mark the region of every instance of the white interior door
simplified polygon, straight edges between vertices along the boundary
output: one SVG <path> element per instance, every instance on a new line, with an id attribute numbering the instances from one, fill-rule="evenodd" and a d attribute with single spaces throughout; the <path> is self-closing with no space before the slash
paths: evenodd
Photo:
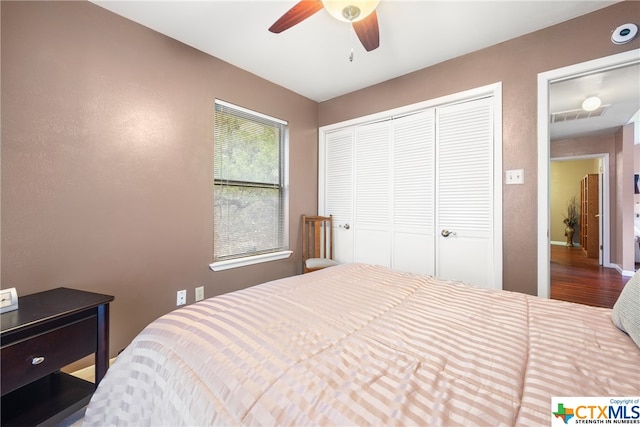
<path id="1" fill-rule="evenodd" d="M 319 213 L 334 215 L 334 252 L 336 260 L 342 263 L 360 262 L 389 266 L 396 269 L 464 281 L 483 287 L 502 289 L 501 176 L 501 137 L 494 129 L 501 129 L 501 98 L 500 85 L 477 89 L 482 94 L 456 95 L 456 103 L 446 102 L 404 112 L 377 116 L 373 119 L 344 124 L 331 130 L 321 130 L 319 193 Z"/>
<path id="2" fill-rule="evenodd" d="M 493 102 L 491 97 L 437 108 L 436 191 L 436 275 L 443 278 L 459 280 L 483 287 L 498 287 L 498 282 L 494 280 L 494 222 L 493 195 L 494 183 L 494 127 Z"/>
<path id="3" fill-rule="evenodd" d="M 388 119 L 384 121 L 357 126 L 355 130 L 354 183 L 354 224 L 353 228 L 354 248 L 354 261 L 385 266 L 391 266 L 391 187 L 390 166 L 391 146 L 391 123 Z"/>
<path id="4" fill-rule="evenodd" d="M 323 215 L 333 215 L 334 236 L 333 247 L 335 260 L 341 263 L 349 263 L 354 261 L 353 250 L 354 246 L 352 226 L 353 222 L 353 168 L 354 128 L 349 128 L 327 134 L 324 147 L 325 152 L 321 159 L 325 160 L 324 167 L 325 174 L 324 179 L 320 178 L 324 185 L 325 205 Z"/>
<path id="5" fill-rule="evenodd" d="M 393 151 L 392 162 L 393 199 L 392 208 L 392 267 L 404 271 L 433 275 L 435 270 L 434 212 L 435 140 L 435 109 L 430 109 L 422 112 L 396 118 L 392 122 L 393 127 L 392 140 Z"/>

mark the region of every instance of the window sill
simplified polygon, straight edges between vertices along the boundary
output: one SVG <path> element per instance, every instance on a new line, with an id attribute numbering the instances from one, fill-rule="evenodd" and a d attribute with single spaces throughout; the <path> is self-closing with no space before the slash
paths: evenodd
<path id="1" fill-rule="evenodd" d="M 210 269 L 214 271 L 219 271 L 251 265 L 288 258 L 293 252 L 289 250 L 283 251 L 253 256 L 230 260 L 215 262 L 209 265 Z"/>

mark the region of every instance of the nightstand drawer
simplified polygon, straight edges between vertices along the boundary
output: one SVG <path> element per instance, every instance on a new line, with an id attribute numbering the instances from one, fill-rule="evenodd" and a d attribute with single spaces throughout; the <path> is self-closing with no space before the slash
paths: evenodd
<path id="1" fill-rule="evenodd" d="M 97 316 L 92 316 L 16 343 L 8 345 L 0 349 L 1 369 L 1 387 L 3 395 L 31 382 L 50 374 L 75 361 L 96 351 L 97 347 Z"/>

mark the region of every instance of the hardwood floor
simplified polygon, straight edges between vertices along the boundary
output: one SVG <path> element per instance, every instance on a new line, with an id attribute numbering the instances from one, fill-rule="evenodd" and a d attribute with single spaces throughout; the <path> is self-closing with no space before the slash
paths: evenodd
<path id="1" fill-rule="evenodd" d="M 550 271 L 551 277 L 550 298 L 594 306 L 612 308 L 625 284 L 630 278 L 621 275 L 616 269 L 603 267 L 598 264 L 598 258 L 586 258 L 584 250 L 580 247 L 570 247 L 555 245 L 551 245 L 551 266 Z"/>

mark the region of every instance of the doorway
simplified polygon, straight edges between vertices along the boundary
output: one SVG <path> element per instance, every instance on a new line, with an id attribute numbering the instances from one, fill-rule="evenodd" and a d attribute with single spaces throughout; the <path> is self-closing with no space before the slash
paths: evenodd
<path id="1" fill-rule="evenodd" d="M 549 185 L 550 215 L 550 245 L 572 246 L 567 244 L 563 220 L 567 215 L 567 204 L 574 197 L 577 204 L 579 221 L 575 228 L 573 246 L 579 247 L 585 252 L 585 256 L 597 258 L 597 265 L 608 267 L 612 267 L 610 260 L 610 184 L 609 153 L 599 153 L 560 157 L 550 157 Z M 597 252 L 586 254 L 587 250 L 581 236 L 583 218 L 586 214 L 582 205 L 581 188 L 581 181 L 588 175 L 596 175 L 597 189 L 597 202 L 596 206 L 597 214 L 590 219 L 598 224 L 594 228 L 598 231 L 590 237 L 596 244 Z"/>
<path id="2" fill-rule="evenodd" d="M 609 265 L 609 224 L 603 225 L 610 212 L 609 186 L 608 153 L 565 157 L 551 157 L 550 167 L 550 298 L 602 307 L 611 308 L 626 282 L 615 269 L 602 267 Z M 564 218 L 568 218 L 568 207 L 572 199 L 576 201 L 578 222 L 574 225 L 575 235 L 572 240 L 567 236 Z M 594 197 L 590 202 L 583 196 Z M 589 183 L 589 187 L 584 189 L 585 183 Z"/>
<path id="3" fill-rule="evenodd" d="M 616 69 L 640 63 L 640 49 L 631 51 L 546 72 L 538 75 L 538 215 L 538 296 L 545 298 L 550 298 L 550 190 L 549 174 L 550 166 L 550 125 L 549 121 L 550 113 L 549 101 L 551 84 L 602 71 Z"/>

